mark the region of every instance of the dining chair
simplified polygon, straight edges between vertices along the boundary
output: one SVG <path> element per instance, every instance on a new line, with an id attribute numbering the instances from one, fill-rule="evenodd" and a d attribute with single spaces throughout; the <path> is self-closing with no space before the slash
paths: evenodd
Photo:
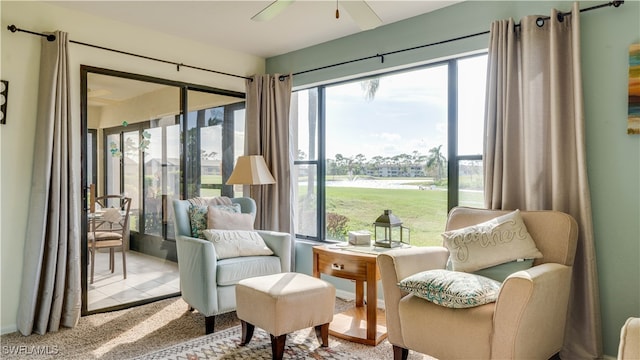
<path id="1" fill-rule="evenodd" d="M 95 252 L 99 249 L 109 249 L 109 269 L 113 274 L 115 266 L 115 249 L 120 249 L 122 255 L 123 275 L 126 280 L 126 251 L 125 247 L 127 243 L 126 238 L 128 234 L 131 199 L 120 195 L 105 195 L 95 199 L 96 210 L 90 214 L 90 224 L 87 238 L 90 255 L 91 270 L 90 283 L 94 283 Z"/>

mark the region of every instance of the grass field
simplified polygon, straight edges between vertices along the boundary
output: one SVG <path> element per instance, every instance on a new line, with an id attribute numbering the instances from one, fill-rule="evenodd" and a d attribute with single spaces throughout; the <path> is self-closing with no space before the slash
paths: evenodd
<path id="1" fill-rule="evenodd" d="M 373 233 L 374 228 L 372 224 L 385 209 L 390 209 L 410 230 L 410 243 L 417 246 L 440 245 L 442 241 L 440 235 L 444 229 L 447 213 L 447 192 L 439 190 L 383 189 L 337 187 L 326 187 L 327 212 L 333 212 L 345 216 L 349 219 L 348 230 L 368 230 Z"/>
<path id="2" fill-rule="evenodd" d="M 412 245 L 420 246 L 439 245 L 443 242 L 440 235 L 444 230 L 447 214 L 447 192 L 440 188 L 425 190 L 418 190 L 417 185 L 423 185 L 427 186 L 433 183 L 431 179 L 426 179 L 424 183 L 411 182 L 417 189 L 400 189 L 326 186 L 326 213 L 335 213 L 348 218 L 347 231 L 358 230 L 365 230 L 374 231 L 373 223 L 380 214 L 386 209 L 390 209 L 410 230 L 410 241 Z M 476 206 L 482 206 L 482 192 L 465 192 L 460 194 L 461 205 Z M 218 183 L 222 180 L 219 175 L 202 175 L 202 183 Z M 202 196 L 215 196 L 220 195 L 219 190 L 209 189 L 201 189 Z M 301 186 L 298 194 L 304 194 L 307 186 Z M 339 177 L 330 177 L 326 180 L 346 180 Z M 466 177 L 461 177 L 461 183 L 470 182 Z"/>

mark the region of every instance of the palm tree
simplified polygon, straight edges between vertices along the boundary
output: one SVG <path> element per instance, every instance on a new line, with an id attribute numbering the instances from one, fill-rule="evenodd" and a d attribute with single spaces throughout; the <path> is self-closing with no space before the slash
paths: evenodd
<path id="1" fill-rule="evenodd" d="M 370 78 L 372 79 L 362 80 L 360 83 L 361 88 L 364 92 L 365 100 L 369 101 L 373 100 L 378 89 L 380 84 L 380 78 Z"/>
<path id="2" fill-rule="evenodd" d="M 443 144 L 438 146 L 430 149 L 426 165 L 427 168 L 431 168 L 435 167 L 437 169 L 436 176 L 436 181 L 440 181 L 442 178 L 444 166 L 447 160 L 444 156 L 441 151 Z"/>
<path id="3" fill-rule="evenodd" d="M 365 168 L 366 158 L 364 154 L 357 154 L 354 159 L 355 164 L 356 172 L 359 175 L 363 175 L 365 172 Z"/>

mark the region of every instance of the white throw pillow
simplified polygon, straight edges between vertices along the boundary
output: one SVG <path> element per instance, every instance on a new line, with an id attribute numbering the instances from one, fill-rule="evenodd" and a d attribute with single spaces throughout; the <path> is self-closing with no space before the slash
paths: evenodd
<path id="1" fill-rule="evenodd" d="M 207 214 L 207 226 L 209 229 L 230 230 L 254 230 L 253 226 L 254 220 L 251 214 L 241 213 L 233 213 L 219 209 L 214 206 L 209 206 Z"/>
<path id="2" fill-rule="evenodd" d="M 533 240 L 528 232 L 518 209 L 507 214 L 479 224 L 443 233 L 444 243 L 450 253 L 450 258 L 452 265 L 452 270 L 470 272 L 511 261 L 519 259 L 530 259 L 539 258 L 543 256 L 537 248 Z"/>
<path id="3" fill-rule="evenodd" d="M 208 229 L 203 231 L 206 239 L 212 242 L 216 251 L 216 259 L 222 259 L 235 257 L 248 256 L 274 255 L 269 247 L 267 247 L 261 236 L 256 231 L 236 230 L 228 230 Z"/>

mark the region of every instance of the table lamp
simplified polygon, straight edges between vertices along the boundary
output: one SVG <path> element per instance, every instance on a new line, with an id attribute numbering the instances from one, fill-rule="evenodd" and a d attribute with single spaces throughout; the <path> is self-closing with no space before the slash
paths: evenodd
<path id="1" fill-rule="evenodd" d="M 264 158 L 260 155 L 250 155 L 246 156 L 239 156 L 236 165 L 226 183 L 228 185 L 257 185 L 272 184 L 276 183 L 265 162 Z"/>

